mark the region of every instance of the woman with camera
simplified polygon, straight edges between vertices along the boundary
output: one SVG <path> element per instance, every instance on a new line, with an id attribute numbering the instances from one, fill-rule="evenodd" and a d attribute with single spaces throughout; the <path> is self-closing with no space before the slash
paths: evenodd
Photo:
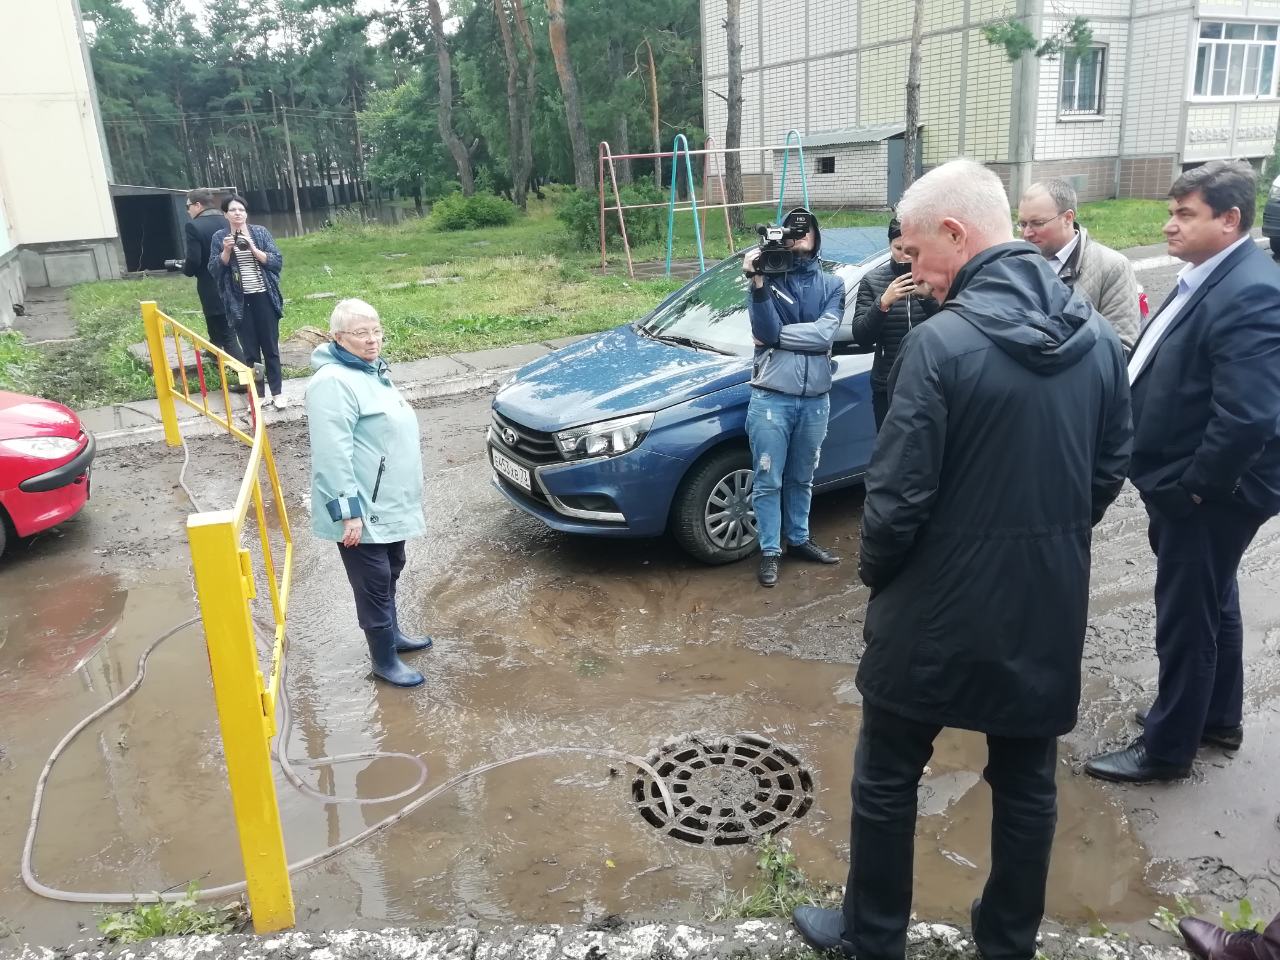
<path id="1" fill-rule="evenodd" d="M 895 219 L 888 225 L 891 259 L 865 275 L 857 290 L 852 328 L 852 340 L 862 348 L 875 351 L 871 375 L 873 413 L 878 432 L 884 420 L 889 406 L 888 380 L 903 339 L 912 328 L 926 320 L 940 309 L 939 303 L 918 289 L 911 276 L 911 263 L 904 253 L 899 222 Z"/>
<path id="2" fill-rule="evenodd" d="M 265 369 L 266 386 L 270 387 L 273 405 L 279 410 L 286 407 L 279 350 L 279 324 L 284 309 L 279 284 L 279 275 L 283 264 L 282 257 L 269 232 L 262 226 L 249 224 L 246 204 L 243 198 L 233 195 L 220 205 L 229 225 L 212 236 L 209 271 L 216 280 L 229 322 L 235 327 L 242 349 L 244 362 L 251 365 L 261 362 Z M 263 380 L 256 380 L 255 385 L 259 398 L 265 397 Z"/>

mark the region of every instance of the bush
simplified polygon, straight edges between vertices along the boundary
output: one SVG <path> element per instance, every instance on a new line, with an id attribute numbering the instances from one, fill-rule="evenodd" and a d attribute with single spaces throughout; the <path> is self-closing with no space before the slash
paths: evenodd
<path id="1" fill-rule="evenodd" d="M 456 231 L 488 226 L 508 225 L 515 220 L 517 208 L 508 201 L 491 193 L 477 193 L 467 198 L 460 193 L 453 193 L 435 203 L 432 210 L 432 224 L 439 230 Z"/>
<path id="2" fill-rule="evenodd" d="M 589 249 L 599 246 L 599 211 L 600 199 L 598 193 L 575 190 L 567 193 L 558 207 L 556 216 L 567 228 L 573 240 L 580 248 Z M 644 209 L 624 210 L 628 239 L 632 245 L 659 240 L 666 211 L 658 206 Z M 666 199 L 657 188 L 647 183 L 637 183 L 620 188 L 619 193 L 623 205 L 642 203 L 659 203 Z M 608 212 L 606 216 L 607 240 L 622 239 L 617 212 Z M 606 196 L 607 206 L 614 206 L 611 190 Z"/>

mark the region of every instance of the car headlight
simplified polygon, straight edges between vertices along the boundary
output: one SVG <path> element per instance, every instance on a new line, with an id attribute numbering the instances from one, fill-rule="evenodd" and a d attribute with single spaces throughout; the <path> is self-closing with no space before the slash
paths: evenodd
<path id="1" fill-rule="evenodd" d="M 1269 199 L 1280 199 L 1280 177 L 1278 177 L 1272 184 L 1269 191 Z"/>
<path id="2" fill-rule="evenodd" d="M 655 417 L 655 413 L 645 413 L 574 428 L 556 433 L 555 438 L 562 456 L 567 460 L 622 454 L 636 447 L 650 430 Z"/>
<path id="3" fill-rule="evenodd" d="M 64 437 L 39 437 L 35 438 L 19 438 L 0 441 L 0 446 L 24 456 L 53 460 L 74 453 L 80 445 L 78 440 Z"/>

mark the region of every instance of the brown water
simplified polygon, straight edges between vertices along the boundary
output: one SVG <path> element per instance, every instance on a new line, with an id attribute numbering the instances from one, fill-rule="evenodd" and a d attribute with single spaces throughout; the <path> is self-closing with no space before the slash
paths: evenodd
<path id="1" fill-rule="evenodd" d="M 373 750 L 409 752 L 429 763 L 432 785 L 484 762 L 544 747 L 599 747 L 645 757 L 673 737 L 753 732 L 785 747 L 812 771 L 816 800 L 805 818 L 782 832 L 813 879 L 839 884 L 847 871 L 851 755 L 860 713 L 853 677 L 865 596 L 850 562 L 834 568 L 785 564 L 779 589 L 755 589 L 750 565 L 708 569 L 685 560 L 667 543 L 584 542 L 555 535 L 505 509 L 487 483 L 476 422 L 483 423 L 483 401 L 459 401 L 433 411 L 427 435 L 431 537 L 413 544 L 401 588 L 403 621 L 436 634 L 437 649 L 413 658 L 430 682 L 410 692 L 373 684 L 336 550 L 310 539 L 300 499 L 290 501 L 299 543 L 289 657 L 297 758 Z M 575 921 L 609 914 L 698 918 L 755 880 L 751 848 L 693 846 L 666 838 L 639 817 L 630 795 L 632 771 L 614 760 L 570 755 L 517 763 L 469 780 L 370 841 L 294 878 L 299 924 L 312 928 L 455 919 Z M 92 910 L 40 900 L 21 887 L 16 868 L 35 778 L 52 747 L 72 723 L 132 680 L 139 652 L 159 633 L 193 614 L 173 456 L 152 465 L 138 454 L 106 454 L 95 478 L 95 502 L 82 521 L 0 565 L 0 765 L 5 801 L 0 813 L 0 913 L 29 940 L 68 941 Z M 141 692 L 74 744 L 52 777 L 37 850 L 37 870 L 45 883 L 77 889 L 150 890 L 195 880 L 207 887 L 241 878 L 202 637 L 191 628 L 159 648 Z M 1133 922 L 1150 917 L 1157 899 L 1145 879 L 1150 862 L 1117 795 L 1073 772 L 1068 746 L 1059 772 L 1060 814 L 1048 903 L 1055 920 Z M 990 810 L 981 737 L 948 730 L 940 739 L 921 790 L 915 911 L 923 918 L 961 920 L 985 878 Z M 303 796 L 277 777 L 288 854 L 299 860 L 384 818 L 395 806 L 324 805 Z M 412 782 L 406 763 L 382 760 L 306 772 L 312 784 L 340 795 L 384 795 Z M 814 529 L 848 556 L 856 552 L 856 499 L 836 494 L 817 503 Z M 222 475 L 234 477 L 232 455 L 198 452 L 192 467 L 202 497 L 218 497 Z M 307 462 L 296 432 L 281 431 L 274 440 L 286 481 L 301 491 Z M 1104 607 L 1125 602 L 1119 577 Z M 143 486 L 156 491 L 145 503 L 134 499 Z"/>

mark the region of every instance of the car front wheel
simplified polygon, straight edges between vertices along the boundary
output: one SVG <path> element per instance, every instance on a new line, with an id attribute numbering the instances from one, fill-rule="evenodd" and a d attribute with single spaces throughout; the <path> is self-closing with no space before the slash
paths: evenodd
<path id="1" fill-rule="evenodd" d="M 728 448 L 714 454 L 695 467 L 685 478 L 676 496 L 672 512 L 672 531 L 679 545 L 697 559 L 710 564 L 723 564 L 740 560 L 757 549 L 756 521 L 751 499 L 753 472 L 750 451 L 743 448 Z"/>

